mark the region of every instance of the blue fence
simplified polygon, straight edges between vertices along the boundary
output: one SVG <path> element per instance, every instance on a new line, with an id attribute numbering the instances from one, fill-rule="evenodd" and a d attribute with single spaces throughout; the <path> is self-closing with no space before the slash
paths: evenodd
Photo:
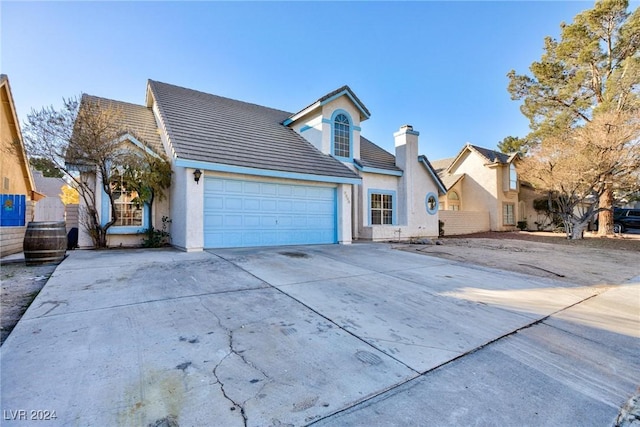
<path id="1" fill-rule="evenodd" d="M 1 194 L 0 199 L 1 203 L 0 208 L 0 226 L 25 226 L 26 208 L 26 195 L 13 195 Z"/>

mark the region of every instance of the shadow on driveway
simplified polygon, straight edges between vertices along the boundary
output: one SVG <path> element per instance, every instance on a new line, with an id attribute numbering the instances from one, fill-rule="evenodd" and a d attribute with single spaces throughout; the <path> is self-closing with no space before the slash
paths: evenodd
<path id="1" fill-rule="evenodd" d="M 55 411 L 57 425 L 230 425 L 457 425 L 463 423 L 523 425 L 606 425 L 634 390 L 640 371 L 637 359 L 638 286 L 585 287 L 394 250 L 383 244 L 216 250 L 198 253 L 158 250 L 75 251 L 59 267 L 0 350 L 2 359 L 2 407 L 9 416 L 24 408 Z M 7 424 L 23 422 L 4 418 Z"/>

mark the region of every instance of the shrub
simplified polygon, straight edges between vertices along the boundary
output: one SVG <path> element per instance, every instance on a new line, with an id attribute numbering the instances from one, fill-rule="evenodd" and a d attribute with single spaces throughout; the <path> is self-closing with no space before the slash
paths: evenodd
<path id="1" fill-rule="evenodd" d="M 172 221 L 168 217 L 164 216 L 162 218 L 162 228 L 161 230 L 150 227 L 145 231 L 145 238 L 143 238 L 142 246 L 146 248 L 156 248 L 168 245 L 170 240 L 170 234 L 167 230 L 168 226 Z"/>

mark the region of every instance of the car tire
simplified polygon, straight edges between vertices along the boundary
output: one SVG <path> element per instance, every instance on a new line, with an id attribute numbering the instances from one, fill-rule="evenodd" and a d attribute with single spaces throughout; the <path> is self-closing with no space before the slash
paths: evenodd
<path id="1" fill-rule="evenodd" d="M 618 223 L 616 223 L 613 225 L 613 229 L 614 233 L 622 233 L 625 231 L 623 225 Z"/>

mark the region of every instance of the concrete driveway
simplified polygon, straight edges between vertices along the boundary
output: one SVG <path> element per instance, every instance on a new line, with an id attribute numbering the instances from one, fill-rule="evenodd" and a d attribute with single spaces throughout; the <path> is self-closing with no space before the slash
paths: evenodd
<path id="1" fill-rule="evenodd" d="M 1 348 L 2 425 L 242 426 L 329 425 L 610 425 L 627 399 L 635 392 L 640 376 L 640 283 L 612 286 L 585 287 L 394 250 L 383 244 L 344 245 L 219 250 L 197 253 L 162 250 L 74 251 L 59 267 Z M 51 417 L 57 417 L 46 423 L 35 419 Z"/>

